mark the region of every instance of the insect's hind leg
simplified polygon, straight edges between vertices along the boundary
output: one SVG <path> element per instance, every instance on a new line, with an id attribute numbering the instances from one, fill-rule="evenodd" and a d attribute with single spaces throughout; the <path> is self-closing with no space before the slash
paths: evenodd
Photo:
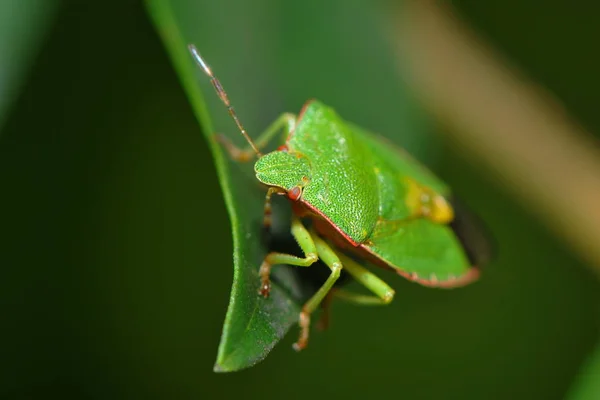
<path id="1" fill-rule="evenodd" d="M 261 279 L 261 286 L 258 293 L 267 298 L 270 291 L 270 276 L 271 270 L 274 265 L 281 264 L 304 267 L 308 267 L 318 260 L 318 251 L 311 235 L 301 222 L 299 218 L 293 217 L 291 225 L 291 232 L 296 241 L 297 241 L 305 256 L 304 258 L 299 257 L 289 254 L 274 252 L 268 253 L 259 270 L 259 274 Z"/>
<path id="2" fill-rule="evenodd" d="M 255 142 L 257 149 L 261 150 L 275 137 L 277 133 L 281 132 L 286 136 L 294 130 L 296 121 L 296 116 L 290 113 L 283 113 L 262 133 L 259 136 Z M 222 143 L 232 159 L 241 162 L 247 162 L 252 160 L 256 154 L 251 146 L 241 149 L 233 144 L 227 136 L 221 134 L 217 135 L 217 140 Z"/>

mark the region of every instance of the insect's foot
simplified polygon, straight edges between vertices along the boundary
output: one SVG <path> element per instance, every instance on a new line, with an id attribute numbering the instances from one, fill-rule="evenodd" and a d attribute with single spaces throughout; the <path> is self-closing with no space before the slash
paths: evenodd
<path id="1" fill-rule="evenodd" d="M 304 349 L 307 345 L 307 342 L 303 342 L 299 340 L 299 341 L 295 343 L 292 345 L 293 349 L 297 352 L 299 352 Z"/>
<path id="2" fill-rule="evenodd" d="M 258 292 L 259 292 L 259 294 L 265 298 L 268 298 L 270 293 L 271 285 L 269 280 L 264 280 L 261 282 L 261 286 Z"/>
<path id="3" fill-rule="evenodd" d="M 301 331 L 299 338 L 297 342 L 293 344 L 293 349 L 298 352 L 302 350 L 306 347 L 308 343 L 310 324 L 310 314 L 304 311 L 300 312 L 299 323 Z"/>

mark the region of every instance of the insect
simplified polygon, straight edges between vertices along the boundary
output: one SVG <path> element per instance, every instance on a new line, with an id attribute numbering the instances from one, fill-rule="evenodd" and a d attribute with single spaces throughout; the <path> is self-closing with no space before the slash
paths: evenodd
<path id="1" fill-rule="evenodd" d="M 260 283 L 259 294 L 267 298 L 270 290 L 270 274 L 273 266 L 281 264 L 308 268 L 319 259 L 329 267 L 330 273 L 325 282 L 304 305 L 299 316 L 300 335 L 293 348 L 300 350 L 307 346 L 310 329 L 311 315 L 325 299 L 333 297 L 364 305 L 383 305 L 391 302 L 395 293 L 390 286 L 355 260 L 392 270 L 409 280 L 429 287 L 448 288 L 460 287 L 476 280 L 481 273 L 452 225 L 458 221 L 451 200 L 449 187 L 408 154 L 379 137 L 342 119 L 333 109 L 316 100 L 309 100 L 297 116 L 287 113 L 282 114 L 253 142 L 238 118 L 222 85 L 194 46 L 189 44 L 189 49 L 196 62 L 206 74 L 249 146 L 245 149 L 236 148 L 225 136 L 218 138 L 234 160 L 245 162 L 256 159 L 254 166 L 256 178 L 267 187 L 264 209 L 264 224 L 268 227 L 271 222 L 271 199 L 273 195 L 284 195 L 290 200 L 293 212 L 291 231 L 305 257 L 276 252 L 268 253 L 259 269 Z M 332 288 L 343 269 L 373 294 L 367 295 Z M 264 154 L 260 151 L 280 133 L 284 136 L 277 150 Z"/>

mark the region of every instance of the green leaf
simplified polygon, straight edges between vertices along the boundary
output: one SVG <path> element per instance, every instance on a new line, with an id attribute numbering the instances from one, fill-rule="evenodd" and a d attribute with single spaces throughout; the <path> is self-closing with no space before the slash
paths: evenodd
<path id="1" fill-rule="evenodd" d="M 19 1 L 0 1 L 0 52 L 2 59 L 0 66 L 0 129 L 2 126 L 7 112 L 15 98 L 19 88 L 36 52 L 57 8 L 58 2 L 51 0 L 23 0 Z"/>
<path id="2" fill-rule="evenodd" d="M 352 48 L 336 47 L 332 43 L 344 43 L 345 31 L 334 31 L 327 18 L 345 7 L 343 1 L 318 5 L 322 13 L 310 13 L 300 4 L 262 0 L 258 2 L 233 2 L 234 13 L 212 2 L 189 2 L 182 0 L 148 0 L 147 6 L 168 51 L 212 151 L 231 222 L 234 248 L 234 280 L 214 371 L 233 371 L 249 367 L 262 360 L 297 320 L 300 307 L 312 288 L 310 282 L 297 278 L 296 273 L 282 267 L 276 267 L 272 295 L 267 301 L 257 295 L 259 280 L 257 271 L 267 251 L 261 232 L 262 213 L 265 194 L 252 174 L 252 166 L 232 163 L 215 140 L 213 131 L 224 132 L 240 146 L 244 143 L 202 71 L 196 66 L 187 49 L 188 44 L 194 43 L 224 86 L 241 119 L 251 135 L 255 136 L 283 111 L 299 112 L 303 102 L 312 97 L 317 97 L 335 106 L 342 115 L 354 115 L 356 123 L 374 121 L 380 125 L 366 125 L 377 131 L 392 132 L 400 143 L 421 158 L 431 151 L 428 133 L 416 127 L 421 116 L 397 80 L 391 52 L 377 32 L 378 21 L 369 2 L 360 3 L 344 21 L 349 30 L 358 15 L 364 21 L 363 32 L 356 32 L 363 40 Z M 355 60 L 354 48 L 371 52 L 373 57 L 363 65 Z M 365 101 L 350 95 L 356 91 L 379 101 L 375 107 L 364 107 Z M 374 86 L 370 77 L 376 72 L 388 85 L 383 87 Z M 271 25 L 287 15 L 294 15 L 298 18 Z M 215 267 L 219 268 L 229 265 L 224 257 L 223 264 Z M 210 90 L 205 100 L 201 90 Z M 385 121 L 380 115 L 394 115 Z M 282 215 L 275 209 L 274 218 Z"/>
<path id="3" fill-rule="evenodd" d="M 232 371 L 251 366 L 263 359 L 296 321 L 299 313 L 298 299 L 294 300 L 275 283 L 270 298 L 266 300 L 258 296 L 259 279 L 258 268 L 264 256 L 264 250 L 260 242 L 260 231 L 258 222 L 262 217 L 262 211 L 264 195 L 260 191 L 259 187 L 226 158 L 221 148 L 214 138 L 212 124 L 200 88 L 202 82 L 207 83 L 207 79 L 195 65 L 187 49 L 187 44 L 195 42 L 193 32 L 182 31 L 174 12 L 174 2 L 157 0 L 148 2 L 150 12 L 169 52 L 198 120 L 201 124 L 213 154 L 227 208 L 230 216 L 234 243 L 234 277 L 229 306 L 225 320 L 222 337 L 214 370 L 218 372 Z M 291 275 L 289 285 L 294 286 Z"/>

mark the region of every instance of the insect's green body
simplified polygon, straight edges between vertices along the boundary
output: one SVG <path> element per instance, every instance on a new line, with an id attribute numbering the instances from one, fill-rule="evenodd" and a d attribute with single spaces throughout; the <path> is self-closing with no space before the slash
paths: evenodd
<path id="1" fill-rule="evenodd" d="M 283 114 L 255 140 L 251 139 L 237 117 L 222 86 L 195 48 L 190 45 L 190 50 L 199 65 L 209 77 L 218 94 L 251 148 L 242 151 L 222 136 L 223 144 L 235 160 L 248 161 L 254 156 L 258 157 L 254 167 L 257 179 L 268 187 L 265 205 L 265 226 L 270 225 L 271 194 L 285 194 L 292 202 L 294 214 L 290 230 L 304 254 L 304 258 L 277 252 L 268 253 L 258 271 L 261 279 L 260 294 L 269 296 L 271 268 L 279 263 L 307 268 L 320 258 L 331 270 L 329 277 L 317 292 L 304 304 L 299 320 L 301 335 L 294 348 L 301 349 L 307 345 L 311 315 L 330 294 L 358 304 L 370 305 L 387 304 L 393 299 L 394 290 L 375 275 L 345 254 L 351 252 L 360 259 L 395 270 L 401 275 L 420 284 L 437 287 L 458 287 L 475 280 L 479 275 L 478 269 L 471 265 L 459 239 L 449 225 L 454 220 L 454 211 L 448 200 L 450 192 L 448 187 L 411 157 L 380 138 L 343 120 L 330 108 L 315 100 L 307 102 L 299 116 Z M 374 295 L 365 295 L 345 292 L 341 290 L 331 291 L 343 269 Z M 274 151 L 264 155 L 260 151 L 283 127 L 286 138 L 284 144 Z M 304 225 L 302 217 L 312 218 L 314 226 L 309 230 Z"/>
<path id="2" fill-rule="evenodd" d="M 288 191 L 297 186 L 302 188 L 302 195 L 298 200 L 327 220 L 353 245 L 364 249 L 389 265 L 411 276 L 415 280 L 434 284 L 456 279 L 467 273 L 471 267 L 460 243 L 448 225 L 420 215 L 415 204 L 408 204 L 412 196 L 427 196 L 431 202 L 433 196 L 449 196 L 449 188 L 416 161 L 380 138 L 342 120 L 335 111 L 317 101 L 311 101 L 306 105 L 286 143 L 287 148 L 264 155 L 255 164 L 256 177 L 262 182 Z"/>

